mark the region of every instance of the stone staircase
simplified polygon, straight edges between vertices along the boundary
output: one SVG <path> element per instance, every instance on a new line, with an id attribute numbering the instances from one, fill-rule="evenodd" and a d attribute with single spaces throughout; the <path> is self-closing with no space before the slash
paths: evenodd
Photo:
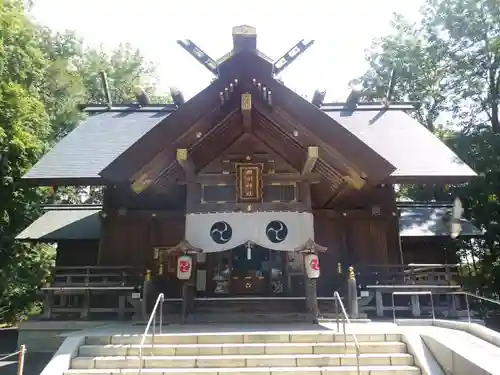
<path id="1" fill-rule="evenodd" d="M 356 349 L 352 336 L 348 335 L 346 348 L 343 334 L 326 330 L 322 331 L 227 333 L 168 334 L 156 335 L 154 348 L 149 335 L 143 350 L 143 374 L 156 375 L 175 373 L 212 375 L 217 374 L 251 374 L 268 375 L 280 373 L 317 375 L 322 374 L 353 375 L 357 374 L 356 359 Z M 84 375 L 139 374 L 139 342 L 142 335 L 115 335 L 113 336 L 88 336 L 78 351 L 78 355 L 71 360 L 71 366 L 65 375 Z M 360 347 L 360 375 L 401 375 L 405 374 L 420 375 L 421 371 L 415 364 L 399 334 L 371 334 L 362 333 L 356 334 Z"/>

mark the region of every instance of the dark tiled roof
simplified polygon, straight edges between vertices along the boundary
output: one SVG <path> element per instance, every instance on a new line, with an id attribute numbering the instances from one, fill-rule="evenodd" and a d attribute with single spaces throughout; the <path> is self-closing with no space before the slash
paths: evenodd
<path id="1" fill-rule="evenodd" d="M 56 146 L 40 159 L 24 177 L 26 179 L 99 179 L 99 173 L 122 153 L 167 116 L 171 113 L 163 111 L 158 106 L 158 112 L 153 112 L 150 107 L 147 111 L 114 112 L 114 111 L 97 113 L 90 116 L 59 142 Z"/>
<path id="2" fill-rule="evenodd" d="M 400 237 L 406 237 L 446 236 L 450 236 L 450 229 L 451 205 L 413 204 L 398 204 L 400 216 L 399 222 L 400 228 Z M 465 219 L 461 219 L 462 229 L 461 236 L 480 236 L 484 234 L 471 223 Z"/>
<path id="3" fill-rule="evenodd" d="M 99 213 L 102 207 L 96 206 L 84 206 L 82 207 L 74 206 L 72 207 L 51 208 L 16 237 L 19 240 L 35 240 L 48 242 L 62 240 L 98 240 L 100 237 L 100 222 Z"/>
<path id="4" fill-rule="evenodd" d="M 396 181 L 402 181 L 406 178 L 417 177 L 471 177 L 476 175 L 473 170 L 469 167 L 451 150 L 440 140 L 414 119 L 402 111 L 389 110 L 385 111 L 376 110 L 372 111 L 364 110 L 355 112 L 325 111 L 328 115 L 354 134 L 379 154 L 397 168 L 392 174 Z"/>

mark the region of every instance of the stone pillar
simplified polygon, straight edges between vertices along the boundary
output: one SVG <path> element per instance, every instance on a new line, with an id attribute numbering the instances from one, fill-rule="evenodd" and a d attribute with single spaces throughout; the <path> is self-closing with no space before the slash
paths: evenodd
<path id="1" fill-rule="evenodd" d="M 412 295 L 411 297 L 412 311 L 412 315 L 415 317 L 420 317 L 421 313 L 420 304 L 420 300 L 419 295 Z"/>

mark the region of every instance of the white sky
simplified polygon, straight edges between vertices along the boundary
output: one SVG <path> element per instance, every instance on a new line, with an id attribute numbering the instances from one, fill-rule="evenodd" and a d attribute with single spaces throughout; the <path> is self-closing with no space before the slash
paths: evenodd
<path id="1" fill-rule="evenodd" d="M 56 30 L 74 29 L 90 46 L 112 48 L 122 42 L 127 42 L 140 49 L 147 59 L 157 63 L 160 82 L 160 91 L 167 92 L 169 86 L 179 87 L 188 99 L 208 85 L 213 75 L 175 43 L 179 39 L 190 39 L 216 60 L 232 48 L 231 30 L 233 26 L 245 24 L 257 27 L 259 49 L 276 60 L 303 38 L 315 39 L 316 43 L 285 70 L 282 76 L 287 86 L 311 97 L 315 88 L 327 89 L 327 101 L 345 100 L 348 92 L 348 81 L 363 73 L 366 68 L 364 53 L 374 38 L 387 34 L 390 30 L 390 21 L 394 12 L 398 12 L 413 20 L 417 18 L 421 0 L 310 0 L 302 2 L 290 0 L 256 0 L 249 2 L 233 0 L 35 0 L 34 15 L 38 21 Z"/>

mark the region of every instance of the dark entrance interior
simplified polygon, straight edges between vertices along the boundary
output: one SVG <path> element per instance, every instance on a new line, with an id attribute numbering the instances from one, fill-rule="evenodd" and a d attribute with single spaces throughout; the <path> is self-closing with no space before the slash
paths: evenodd
<path id="1" fill-rule="evenodd" d="M 258 246 L 253 246 L 249 249 L 244 244 L 229 251 L 210 254 L 210 259 L 212 274 L 207 283 L 209 286 L 208 294 L 221 297 L 228 296 L 258 296 L 283 295 L 287 293 L 286 272 L 286 253 L 272 250 Z"/>

